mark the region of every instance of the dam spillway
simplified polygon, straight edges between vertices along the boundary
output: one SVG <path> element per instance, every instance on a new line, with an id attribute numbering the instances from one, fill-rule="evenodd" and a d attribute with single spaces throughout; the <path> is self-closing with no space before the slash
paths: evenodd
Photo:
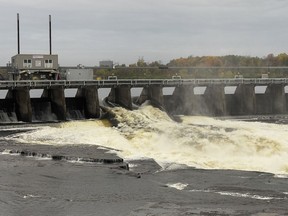
<path id="1" fill-rule="evenodd" d="M 0 81 L 0 117 L 2 122 L 17 121 L 29 122 L 36 121 L 45 121 L 52 120 L 46 116 L 52 116 L 54 120 L 64 121 L 72 118 L 99 118 L 101 113 L 100 105 L 101 99 L 99 95 L 99 89 L 106 89 L 109 93 L 105 99 L 113 104 L 121 106 L 127 109 L 133 109 L 134 104 L 140 105 L 149 100 L 152 105 L 159 107 L 172 114 L 181 115 L 229 116 L 254 115 L 264 115 L 287 114 L 288 110 L 287 104 L 288 92 L 286 94 L 288 79 L 148 79 L 134 79 L 128 80 L 116 79 L 114 80 L 96 80 L 86 81 L 48 80 L 4 81 Z M 141 93 L 136 97 L 132 95 L 132 90 L 135 88 L 141 89 Z M 71 97 L 65 93 L 69 90 L 74 90 L 75 94 Z M 166 95 L 165 90 L 170 87 L 170 93 Z M 37 97 L 32 93 L 36 90 L 39 92 Z"/>

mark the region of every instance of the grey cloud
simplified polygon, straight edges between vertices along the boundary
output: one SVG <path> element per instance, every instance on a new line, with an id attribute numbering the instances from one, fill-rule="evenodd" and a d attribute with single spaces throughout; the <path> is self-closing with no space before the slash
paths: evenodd
<path id="1" fill-rule="evenodd" d="M 136 61 L 139 56 L 143 56 L 147 61 L 160 60 L 167 61 L 172 58 L 191 55 L 220 55 L 231 54 L 263 56 L 272 52 L 284 52 L 288 32 L 286 26 L 288 2 L 283 0 L 147 0 L 97 0 L 69 0 L 52 0 L 49 5 L 42 0 L 37 1 L 23 0 L 1 0 L 1 10 L 0 25 L 3 30 L 0 34 L 1 38 L 0 45 L 0 64 L 4 66 L 16 49 L 16 13 L 19 12 L 21 16 L 21 32 L 23 52 L 46 52 L 48 40 L 48 31 L 47 27 L 48 15 L 52 13 L 53 39 L 53 50 L 59 54 L 60 65 L 75 65 L 81 63 L 88 65 L 94 65 L 103 59 L 111 59 L 121 63 L 131 63 Z"/>

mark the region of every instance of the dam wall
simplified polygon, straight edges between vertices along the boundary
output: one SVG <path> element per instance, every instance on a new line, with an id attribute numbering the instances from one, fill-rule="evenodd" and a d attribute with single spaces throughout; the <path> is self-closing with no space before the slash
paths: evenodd
<path id="1" fill-rule="evenodd" d="M 101 104 L 104 97 L 98 93 L 99 88 L 105 89 L 109 92 L 104 99 L 109 105 L 120 106 L 130 110 L 141 105 L 147 101 L 152 105 L 166 111 L 171 114 L 180 115 L 228 116 L 259 115 L 267 115 L 288 114 L 288 109 L 287 105 L 288 95 L 285 83 L 253 84 L 247 84 L 241 83 L 237 84 L 213 83 L 194 83 L 184 84 L 180 82 L 171 84 L 162 85 L 158 82 L 142 84 L 139 80 L 136 86 L 128 83 L 128 81 L 120 85 L 117 81 L 110 86 L 98 85 L 69 85 L 69 88 L 61 84 L 44 88 L 39 88 L 23 86 L 18 86 L 7 89 L 0 89 L 0 122 L 16 122 L 61 121 L 77 119 L 92 119 L 101 117 Z M 132 89 L 141 87 L 140 95 L 132 97 Z M 165 93 L 164 88 L 169 88 L 174 89 L 169 94 Z"/>
<path id="2" fill-rule="evenodd" d="M 76 91 L 75 95 L 71 97 L 65 93 L 65 89 L 62 87 L 46 89 L 38 89 L 39 96 L 33 97 L 32 90 L 25 88 L 19 88 L 7 91 L 6 96 L 0 99 L 0 122 L 31 122 L 63 121 L 71 119 L 79 119 L 100 118 L 100 108 L 98 96 L 98 89 L 94 86 L 90 86 L 77 89 L 73 89 Z"/>
<path id="3" fill-rule="evenodd" d="M 172 95 L 166 97 L 166 108 L 169 112 L 174 114 L 216 116 L 230 116 L 253 115 L 264 115 L 287 114 L 288 109 L 286 105 L 288 97 L 285 91 L 285 84 L 256 85 L 254 84 L 240 84 L 236 86 L 226 86 L 222 84 L 217 85 L 211 85 L 201 86 L 203 90 L 199 93 L 194 90 L 200 86 L 198 85 L 184 85 L 176 87 Z M 234 92 L 228 92 L 226 88 L 234 88 Z"/>

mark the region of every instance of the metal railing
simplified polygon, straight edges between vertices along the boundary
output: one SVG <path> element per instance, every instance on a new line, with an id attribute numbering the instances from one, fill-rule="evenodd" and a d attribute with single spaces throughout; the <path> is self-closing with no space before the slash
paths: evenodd
<path id="1" fill-rule="evenodd" d="M 266 79 L 260 78 L 249 79 L 245 78 L 246 79 L 233 78 L 235 79 L 126 79 L 104 80 L 81 80 L 77 81 L 61 80 L 32 80 L 10 81 L 0 81 L 0 89 L 28 88 L 32 89 L 51 88 L 55 87 L 72 88 L 79 88 L 87 86 L 95 86 L 99 88 L 109 88 L 119 86 L 127 85 L 133 87 L 143 87 L 153 85 L 159 85 L 165 87 L 170 87 L 184 85 L 217 85 L 221 84 L 226 85 L 252 84 L 258 85 L 281 84 L 288 84 L 288 78 L 270 78 Z"/>

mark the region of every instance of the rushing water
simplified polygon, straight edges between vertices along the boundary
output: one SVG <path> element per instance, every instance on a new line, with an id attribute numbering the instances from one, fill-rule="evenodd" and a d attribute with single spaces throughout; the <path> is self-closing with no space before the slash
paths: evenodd
<path id="1" fill-rule="evenodd" d="M 149 105 L 145 105 L 136 110 L 131 111 L 120 108 L 110 108 L 113 125 L 107 120 L 86 120 L 49 124 L 3 126 L 1 130 L 2 136 L 0 141 L 6 150 L 0 156 L 1 161 L 0 170 L 0 205 L 3 215 L 17 215 L 26 209 L 22 215 L 166 215 L 257 215 L 261 212 L 266 215 L 282 215 L 287 212 L 288 182 L 288 126 L 284 124 L 222 120 L 205 117 L 179 116 L 180 121 L 174 121 L 164 112 Z M 11 144 L 44 150 L 40 146 L 63 147 L 71 150 L 75 156 L 86 146 L 92 149 L 89 154 L 93 156 L 93 148 L 108 151 L 119 156 L 129 163 L 130 171 L 121 171 L 87 163 L 63 163 L 47 160 L 26 158 L 7 154 Z M 132 173 L 141 171 L 141 176 Z"/>
<path id="2" fill-rule="evenodd" d="M 240 170 L 269 172 L 277 174 L 288 174 L 288 126 L 269 123 L 236 121 L 232 120 L 218 120 L 206 117 L 193 117 L 183 116 L 181 123 L 173 121 L 166 113 L 150 106 L 145 106 L 133 111 L 129 111 L 122 108 L 111 108 L 119 125 L 113 127 L 105 120 L 96 120 L 76 121 L 61 123 L 56 126 L 45 126 L 31 131 L 9 136 L 4 139 L 9 140 L 13 140 L 22 143 L 49 144 L 49 145 L 82 144 L 97 145 L 117 150 L 116 153 L 121 157 L 127 160 L 131 160 L 147 158 L 153 158 L 163 169 L 172 168 L 179 168 L 185 166 L 208 169 L 235 169 Z"/>

